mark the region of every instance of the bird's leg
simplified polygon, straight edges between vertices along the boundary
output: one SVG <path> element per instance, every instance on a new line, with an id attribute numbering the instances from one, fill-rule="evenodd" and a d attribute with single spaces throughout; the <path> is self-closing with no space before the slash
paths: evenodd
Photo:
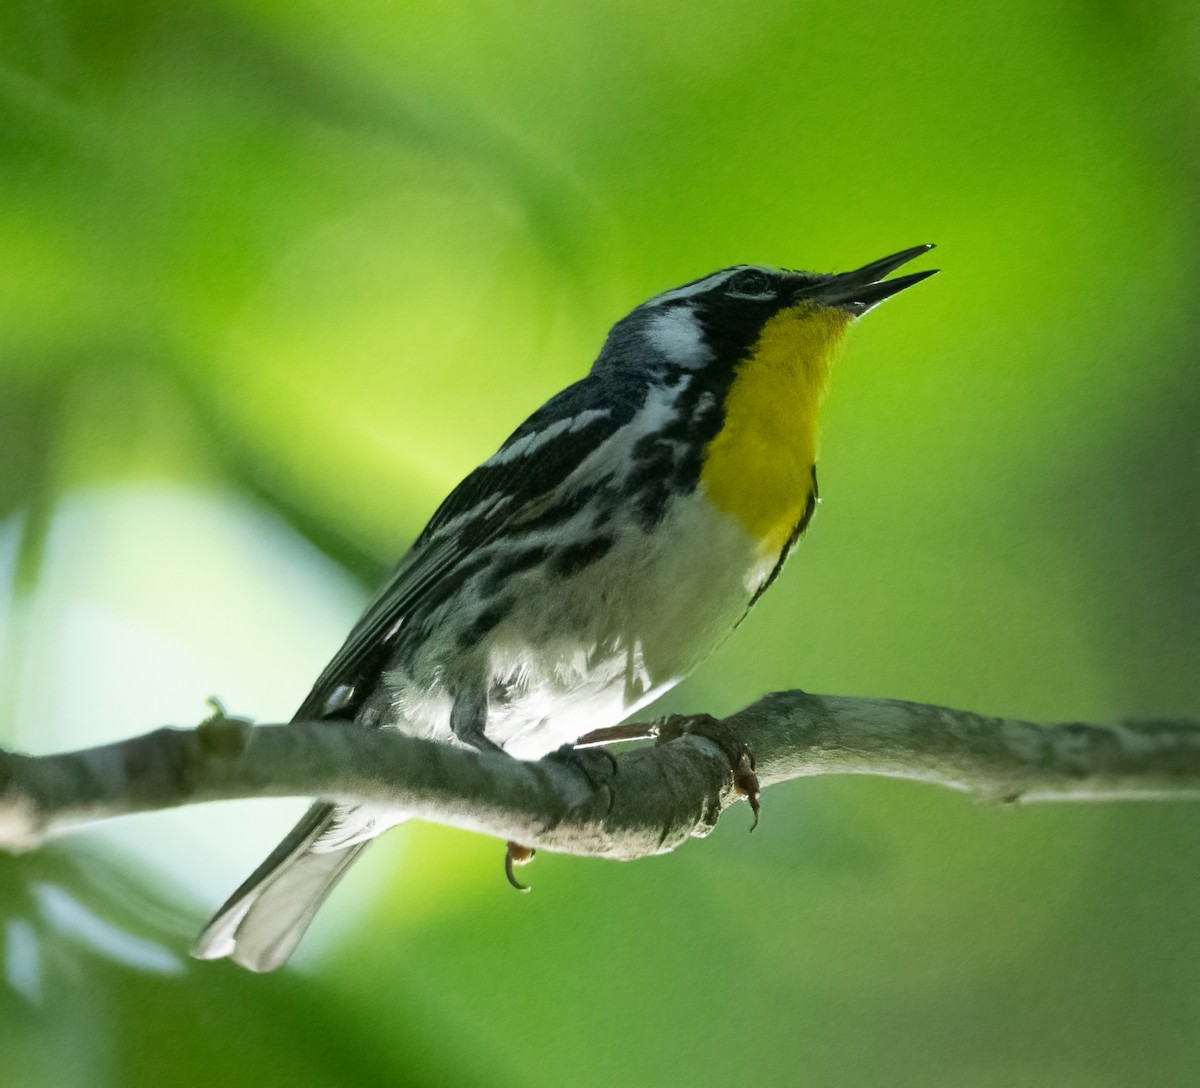
<path id="1" fill-rule="evenodd" d="M 477 687 L 464 688 L 456 697 L 451 710 L 449 723 L 452 732 L 458 740 L 479 752 L 499 754 L 505 754 L 503 748 L 486 736 L 486 727 L 488 719 L 488 708 L 486 691 Z"/>
<path id="2" fill-rule="evenodd" d="M 733 774 L 733 784 L 735 791 L 745 795 L 753 813 L 752 831 L 758 826 L 760 810 L 759 796 L 760 788 L 756 773 L 754 756 L 749 749 L 724 722 L 705 714 L 692 715 L 671 715 L 656 723 L 656 743 L 665 744 L 687 734 L 701 736 L 717 745 L 725 754 L 729 761 Z"/>
<path id="3" fill-rule="evenodd" d="M 501 746 L 486 736 L 488 713 L 486 693 L 477 688 L 469 688 L 460 693 L 456 698 L 451 711 L 450 726 L 454 735 L 458 740 L 480 752 L 508 755 Z M 504 868 L 506 878 L 512 887 L 520 891 L 528 891 L 529 887 L 520 883 L 514 876 L 514 866 L 528 864 L 536 853 L 535 849 L 510 840 L 506 844 Z"/>

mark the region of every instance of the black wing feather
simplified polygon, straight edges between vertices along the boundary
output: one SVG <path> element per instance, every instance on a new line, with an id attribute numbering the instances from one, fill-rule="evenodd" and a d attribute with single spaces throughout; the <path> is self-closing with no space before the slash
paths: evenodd
<path id="1" fill-rule="evenodd" d="M 508 528 L 541 511 L 555 490 L 580 466 L 587 456 L 633 417 L 641 399 L 593 377 L 569 387 L 532 415 L 501 445 L 499 455 L 527 436 L 540 433 L 564 418 L 573 419 L 584 411 L 602 411 L 574 429 L 563 430 L 538 445 L 533 456 L 518 455 L 509 460 L 490 459 L 467 476 L 442 503 L 403 560 L 369 605 L 296 713 L 295 720 L 326 716 L 353 717 L 389 658 L 396 634 L 413 612 L 439 600 L 472 572 L 471 561 L 477 550 Z M 446 532 L 455 520 L 479 508 L 481 513 Z M 347 689 L 344 697 L 331 707 L 330 699 L 340 689 Z M 498 495 L 506 499 L 483 508 L 481 504 Z"/>

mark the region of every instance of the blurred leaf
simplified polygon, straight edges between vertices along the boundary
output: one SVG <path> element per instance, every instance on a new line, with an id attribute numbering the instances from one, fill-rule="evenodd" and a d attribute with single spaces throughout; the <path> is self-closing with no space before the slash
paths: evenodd
<path id="1" fill-rule="evenodd" d="M 29 1079 L 9 1083 L 144 1083 L 165 1078 L 176 1084 L 249 1083 L 259 1080 L 318 1085 L 381 1083 L 395 1079 L 388 1054 L 372 1046 L 350 1014 L 319 995 L 320 985 L 289 974 L 264 980 L 233 968 L 198 964 L 186 958 L 195 909 L 164 893 L 129 864 L 81 843 L 15 859 L 0 856 L 0 951 L 0 1042 L 9 1072 Z M 394 1042 L 404 1056 L 403 1084 L 484 1083 L 483 1069 L 409 1028 L 403 1002 L 392 1005 Z M 137 1026 L 135 1031 L 121 1032 L 123 1022 Z M 67 1037 L 71 1046 L 54 1044 Z"/>

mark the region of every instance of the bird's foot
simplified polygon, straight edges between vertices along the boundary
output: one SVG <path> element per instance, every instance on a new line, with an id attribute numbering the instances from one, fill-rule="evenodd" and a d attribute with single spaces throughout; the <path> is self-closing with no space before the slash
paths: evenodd
<path id="1" fill-rule="evenodd" d="M 733 784 L 735 792 L 745 795 L 753 813 L 752 831 L 758 826 L 760 813 L 759 793 L 760 787 L 753 754 L 724 722 L 706 714 L 690 715 L 671 715 L 659 721 L 656 727 L 656 743 L 664 744 L 689 734 L 703 737 L 715 744 L 725 753 L 733 773 Z"/>

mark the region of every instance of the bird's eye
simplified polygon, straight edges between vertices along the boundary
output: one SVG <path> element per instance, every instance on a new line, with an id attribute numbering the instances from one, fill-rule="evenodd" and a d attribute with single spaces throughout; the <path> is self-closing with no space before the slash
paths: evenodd
<path id="1" fill-rule="evenodd" d="M 772 284 L 770 276 L 766 273 L 757 269 L 744 269 L 735 274 L 727 283 L 727 290 L 729 294 L 750 297 L 760 297 L 772 294 Z"/>

